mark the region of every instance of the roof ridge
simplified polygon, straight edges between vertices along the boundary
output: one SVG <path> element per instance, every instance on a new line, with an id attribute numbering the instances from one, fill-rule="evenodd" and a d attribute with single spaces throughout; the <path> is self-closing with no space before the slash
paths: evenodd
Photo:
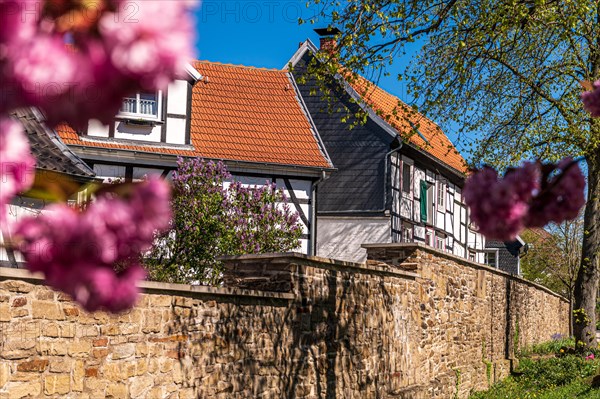
<path id="1" fill-rule="evenodd" d="M 204 60 L 194 60 L 193 63 L 195 68 L 197 64 L 204 64 L 217 65 L 248 69 L 255 70 L 261 70 L 265 71 L 283 73 L 287 73 L 287 71 L 276 68 L 271 68 L 251 66 L 240 64 L 226 63 L 214 61 Z"/>
<path id="2" fill-rule="evenodd" d="M 410 105 L 405 102 L 397 96 L 368 79 L 361 75 L 357 75 L 363 79 L 374 87 L 380 90 L 393 97 L 405 106 L 410 109 L 417 115 L 427 120 L 433 124 L 445 135 L 445 134 L 439 124 L 422 113 L 417 109 Z M 450 141 L 453 145 L 455 144 Z"/>

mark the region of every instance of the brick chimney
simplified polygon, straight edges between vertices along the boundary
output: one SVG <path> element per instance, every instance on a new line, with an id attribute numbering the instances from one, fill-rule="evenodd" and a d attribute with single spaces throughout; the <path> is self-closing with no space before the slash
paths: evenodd
<path id="1" fill-rule="evenodd" d="M 320 50 L 330 54 L 330 55 L 334 55 L 337 51 L 337 44 L 336 37 L 342 32 L 338 28 L 332 27 L 326 28 L 319 28 L 314 30 L 320 37 Z"/>

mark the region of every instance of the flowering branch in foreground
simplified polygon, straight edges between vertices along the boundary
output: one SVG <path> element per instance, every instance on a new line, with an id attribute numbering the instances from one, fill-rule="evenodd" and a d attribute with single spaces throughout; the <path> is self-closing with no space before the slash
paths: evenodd
<path id="1" fill-rule="evenodd" d="M 493 168 L 486 167 L 470 176 L 465 184 L 464 191 L 465 202 L 470 208 L 472 221 L 478 226 L 480 232 L 489 239 L 512 241 L 525 227 L 542 227 L 551 222 L 559 223 L 576 217 L 585 202 L 584 190 L 585 186 L 585 179 L 576 161 L 567 158 L 557 164 L 546 164 L 527 162 L 521 167 L 509 169 L 501 179 Z"/>
<path id="2" fill-rule="evenodd" d="M 141 184 L 129 186 L 129 192 L 126 198 L 117 197 L 111 192 L 104 194 L 82 211 L 60 204 L 49 206 L 41 216 L 23 219 L 16 227 L 14 237 L 17 247 L 24 255 L 29 271 L 44 273 L 47 284 L 69 294 L 87 310 L 92 311 L 103 309 L 116 312 L 132 307 L 137 297 L 136 283 L 145 277 L 145 273 L 139 262 L 139 254 L 151 247 L 156 232 L 168 227 L 171 215 L 169 203 L 170 191 L 169 185 L 158 178 L 152 178 Z M 121 272 L 115 272 L 115 265 L 119 265 Z"/>
<path id="3" fill-rule="evenodd" d="M 91 118 L 109 124 L 122 106 L 122 98 L 136 92 L 164 90 L 171 81 L 184 75 L 186 63 L 193 57 L 193 24 L 190 11 L 197 1 L 191 0 L 157 1 L 102 0 L 0 0 L 0 163 L 0 228 L 9 234 L 11 230 L 6 217 L 7 204 L 20 192 L 26 191 L 33 184 L 35 161 L 30 152 L 28 141 L 19 122 L 9 117 L 12 111 L 24 107 L 38 107 L 50 125 L 66 123 L 76 128 L 85 127 Z M 83 213 L 61 204 L 52 205 L 37 218 L 24 219 L 16 227 L 13 243 L 22 251 L 30 270 L 43 272 L 50 285 L 70 294 L 88 310 L 104 309 L 117 312 L 131 307 L 137 295 L 136 283 L 145 274 L 138 262 L 139 254 L 151 246 L 155 231 L 167 227 L 170 217 L 168 184 L 153 179 L 138 186 L 128 185 L 130 189 L 118 194 L 116 190 L 105 190 Z"/>
<path id="4" fill-rule="evenodd" d="M 21 124 L 12 118 L 8 118 L 0 116 L 0 211 L 0 226 L 4 229 L 6 221 L 6 206 L 16 194 L 29 188 L 33 182 L 34 176 L 35 160 L 30 152 L 29 143 L 23 132 Z"/>
<path id="5" fill-rule="evenodd" d="M 525 227 L 541 227 L 551 222 L 559 223 L 576 218 L 580 210 L 585 204 L 585 178 L 576 161 L 568 157 L 557 164 L 546 164 L 526 162 L 519 168 L 510 168 L 501 179 L 493 168 L 487 167 L 473 173 L 465 183 L 464 192 L 465 200 L 471 211 L 471 218 L 477 225 L 481 233 L 488 238 L 509 241 L 514 239 Z M 600 117 L 600 79 L 591 85 L 592 90 L 582 93 L 581 98 L 584 108 L 593 117 Z"/>
<path id="6" fill-rule="evenodd" d="M 44 112 L 51 125 L 66 122 L 75 127 L 85 127 L 90 119 L 96 119 L 108 124 L 120 110 L 122 98 L 138 91 L 164 90 L 171 81 L 184 74 L 186 63 L 193 57 L 193 23 L 189 12 L 194 1 L 71 0 L 67 1 L 45 0 L 0 0 L 0 68 L 3 88 L 0 100 L 0 115 L 13 109 L 26 106 L 36 106 Z"/>

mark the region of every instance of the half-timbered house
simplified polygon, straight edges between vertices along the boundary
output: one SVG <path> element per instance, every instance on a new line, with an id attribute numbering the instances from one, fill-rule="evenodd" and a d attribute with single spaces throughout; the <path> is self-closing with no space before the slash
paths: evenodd
<path id="1" fill-rule="evenodd" d="M 136 93 L 125 99 L 121 111 L 107 127 L 92 120 L 84 131 L 76 131 L 66 125 L 57 129 L 63 141 L 102 178 L 140 179 L 153 172 L 166 177 L 175 169 L 178 157 L 201 157 L 208 160 L 223 160 L 235 179 L 249 185 L 273 183 L 282 188 L 300 216 L 304 229 L 301 249 L 305 253 L 314 253 L 315 188 L 334 168 L 303 103 L 296 90 L 293 76 L 285 71 L 198 61 L 189 67 L 187 76 L 172 83 L 165 92 L 147 93 Z"/>
<path id="2" fill-rule="evenodd" d="M 362 261 L 367 256 L 360 244 L 368 243 L 419 242 L 476 262 L 485 263 L 485 239 L 469 221 L 468 209 L 464 204 L 462 193 L 466 170 L 466 164 L 449 139 L 435 123 L 410 108 L 396 97 L 361 78 L 350 81 L 338 75 L 328 87 L 331 91 L 325 97 L 315 80 L 307 75 L 307 66 L 319 49 L 308 39 L 298 49 L 287 66 L 298 82 L 298 87 L 328 152 L 337 170 L 319 186 L 317 245 L 317 255 L 353 261 Z M 368 113 L 366 123 L 355 123 L 348 116 L 360 111 Z M 321 42 L 321 47 L 334 48 L 326 35 Z"/>

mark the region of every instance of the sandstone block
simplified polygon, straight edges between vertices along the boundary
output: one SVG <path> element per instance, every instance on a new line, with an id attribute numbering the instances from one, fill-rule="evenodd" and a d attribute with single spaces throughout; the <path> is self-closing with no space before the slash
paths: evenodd
<path id="1" fill-rule="evenodd" d="M 32 303 L 32 315 L 34 319 L 64 320 L 65 316 L 61 309 L 60 304 L 55 302 L 34 300 Z"/>
<path id="2" fill-rule="evenodd" d="M 37 346 L 37 352 L 43 355 L 60 356 L 67 354 L 67 344 L 63 339 L 58 341 L 38 341 Z"/>
<path id="3" fill-rule="evenodd" d="M 68 355 L 75 357 L 88 357 L 91 351 L 91 342 L 84 340 L 76 340 L 68 345 Z"/>
<path id="4" fill-rule="evenodd" d="M 126 343 L 128 344 L 123 344 L 114 346 L 112 349 L 112 359 L 115 360 L 128 358 L 134 355 L 135 353 L 135 344 L 131 343 Z"/>
<path id="5" fill-rule="evenodd" d="M 17 365 L 17 371 L 26 372 L 43 372 L 48 366 L 50 362 L 46 359 L 33 359 L 33 360 L 22 362 Z"/>
<path id="6" fill-rule="evenodd" d="M 84 379 L 86 375 L 86 372 L 84 368 L 84 362 L 81 360 L 76 360 L 72 375 L 73 379 L 72 390 L 79 392 L 83 391 L 84 385 Z M 92 376 L 96 377 L 97 375 Z"/>
<path id="7" fill-rule="evenodd" d="M 48 375 L 44 377 L 44 394 L 49 395 L 62 394 L 62 395 L 66 394 L 70 392 L 70 385 L 71 379 L 69 374 L 61 374 L 57 375 Z"/>
<path id="8" fill-rule="evenodd" d="M 106 398 L 112 398 L 116 399 L 125 398 L 129 397 L 127 391 L 127 387 L 125 384 L 121 383 L 109 383 L 106 388 Z"/>
<path id="9" fill-rule="evenodd" d="M 8 381 L 10 376 L 10 370 L 8 362 L 1 362 L 0 365 L 0 391 Z"/>
<path id="10" fill-rule="evenodd" d="M 94 367 L 90 367 L 92 368 L 86 368 L 85 371 L 85 377 L 87 378 L 91 377 L 95 377 L 97 378 L 99 374 L 99 372 L 98 368 Z"/>
<path id="11" fill-rule="evenodd" d="M 29 316 L 29 310 L 25 308 L 11 308 L 10 317 L 13 318 L 17 318 L 22 317 Z"/>
<path id="12" fill-rule="evenodd" d="M 50 358 L 50 366 L 49 370 L 52 372 L 61 373 L 70 373 L 72 368 L 73 362 L 69 357 L 56 357 Z"/>
<path id="13" fill-rule="evenodd" d="M 68 316 L 74 317 L 79 315 L 80 313 L 79 309 L 75 307 L 65 307 L 64 309 L 63 307 L 63 311 L 67 317 Z"/>
<path id="14" fill-rule="evenodd" d="M 38 397 L 41 393 L 41 383 L 38 381 L 31 381 L 27 382 L 9 383 L 5 387 L 7 394 L 6 399 L 19 399 L 29 397 Z"/>
<path id="15" fill-rule="evenodd" d="M 12 303 L 12 307 L 21 307 L 26 305 L 27 303 L 27 298 L 25 297 L 18 297 L 14 299 Z"/>
<path id="16" fill-rule="evenodd" d="M 152 295 L 147 297 L 151 298 L 150 299 L 150 306 L 157 307 L 170 307 L 172 303 L 173 299 L 171 296 L 163 295 Z"/>
<path id="17" fill-rule="evenodd" d="M 150 376 L 141 376 L 131 380 L 131 383 L 129 389 L 130 397 L 134 399 L 137 398 L 145 398 L 148 392 L 152 389 L 153 385 L 153 378 Z"/>
<path id="18" fill-rule="evenodd" d="M 7 322 L 11 321 L 10 308 L 8 303 L 0 303 L 0 322 Z"/>
<path id="19" fill-rule="evenodd" d="M 92 341 L 92 345 L 95 347 L 106 347 L 108 343 L 108 338 L 100 338 Z"/>
<path id="20" fill-rule="evenodd" d="M 0 282 L 0 287 L 2 287 L 12 292 L 27 293 L 31 292 L 35 286 L 31 284 L 22 281 L 14 280 L 8 280 L 10 281 L 5 281 L 1 283 Z"/>
<path id="21" fill-rule="evenodd" d="M 54 300 L 55 292 L 51 290 L 47 289 L 40 289 L 36 294 L 36 298 L 39 300 L 49 301 L 53 301 Z"/>

